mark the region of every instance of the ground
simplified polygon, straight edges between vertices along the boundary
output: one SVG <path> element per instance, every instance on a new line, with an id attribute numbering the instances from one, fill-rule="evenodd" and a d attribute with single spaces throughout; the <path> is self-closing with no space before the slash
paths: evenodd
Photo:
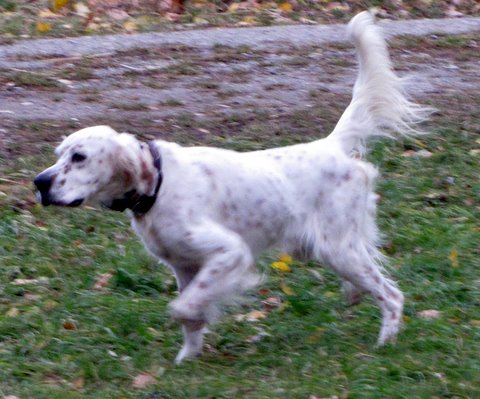
<path id="1" fill-rule="evenodd" d="M 380 315 L 370 299 L 353 308 L 343 302 L 337 279 L 319 265 L 294 261 L 285 267 L 274 263 L 277 253 L 266 254 L 258 263 L 267 280 L 240 306 L 229 310 L 208 336 L 205 356 L 175 367 L 173 360 L 182 343 L 178 325 L 167 317 L 166 304 L 175 297 L 176 286 L 169 272 L 149 257 L 130 229 L 126 216 L 96 209 L 45 209 L 36 204 L 31 179 L 53 160 L 53 149 L 62 136 L 87 125 L 106 123 L 145 139 L 158 137 L 186 144 L 208 144 L 244 151 L 303 142 L 327 135 L 348 103 L 356 71 L 353 47 L 342 41 L 314 45 L 261 47 L 215 45 L 207 47 L 169 45 L 73 57 L 9 56 L 0 75 L 0 314 L 0 397 L 50 398 L 476 398 L 480 389 L 480 304 L 479 247 L 480 187 L 478 176 L 480 161 L 479 32 L 457 35 L 399 36 L 391 39 L 392 58 L 400 74 L 415 73 L 410 86 L 416 100 L 439 109 L 423 127 L 429 133 L 411 140 L 371 142 L 369 157 L 381 170 L 379 224 L 386 240 L 382 249 L 391 259 L 388 269 L 406 295 L 404 326 L 396 345 L 375 349 Z"/>

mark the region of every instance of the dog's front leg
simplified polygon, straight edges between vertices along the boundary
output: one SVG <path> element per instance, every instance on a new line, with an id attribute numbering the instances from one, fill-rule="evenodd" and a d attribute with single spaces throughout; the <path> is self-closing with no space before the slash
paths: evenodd
<path id="1" fill-rule="evenodd" d="M 200 270 L 184 289 L 176 300 L 171 303 L 171 315 L 182 323 L 185 336 L 185 343 L 177 358 L 177 362 L 200 353 L 204 326 L 216 317 L 220 304 L 230 301 L 243 290 L 255 284 L 258 280 L 253 272 L 253 257 L 249 248 L 239 235 L 221 226 L 210 224 L 201 228 L 196 228 L 194 233 L 189 234 L 189 253 L 194 254 L 195 258 L 203 260 Z"/>
<path id="2" fill-rule="evenodd" d="M 181 322 L 184 339 L 184 343 L 182 348 L 176 357 L 175 363 L 179 364 L 186 358 L 194 357 L 201 354 L 203 345 L 203 335 L 207 330 L 205 321 L 201 320 L 178 320 Z M 188 265 L 189 266 L 182 265 L 174 268 L 175 275 L 179 292 L 182 293 L 198 272 L 198 266 Z"/>
<path id="3" fill-rule="evenodd" d="M 194 357 L 201 354 L 203 345 L 203 337 L 206 330 L 206 322 L 202 320 L 194 321 L 196 320 L 179 320 L 182 324 L 182 329 L 184 338 L 184 342 L 182 348 L 176 357 L 175 362 L 176 364 L 180 364 L 185 358 L 189 358 Z"/>

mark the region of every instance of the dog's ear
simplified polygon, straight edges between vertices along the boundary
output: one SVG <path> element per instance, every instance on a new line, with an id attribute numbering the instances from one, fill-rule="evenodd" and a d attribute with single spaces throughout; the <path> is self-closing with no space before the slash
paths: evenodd
<path id="1" fill-rule="evenodd" d="M 120 182 L 125 189 L 130 189 L 135 183 L 136 177 L 138 174 L 138 163 L 136 159 L 136 154 L 134 150 L 138 145 L 138 143 L 134 143 L 123 140 L 118 140 L 111 154 L 111 159 L 113 167 L 113 178 L 118 182 Z"/>

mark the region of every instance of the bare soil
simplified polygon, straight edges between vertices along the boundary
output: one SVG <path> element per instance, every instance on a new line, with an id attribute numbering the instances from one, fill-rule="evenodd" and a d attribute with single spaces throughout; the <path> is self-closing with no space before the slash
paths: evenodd
<path id="1" fill-rule="evenodd" d="M 245 45 L 233 46 L 217 45 L 209 47 L 166 44 L 150 48 L 138 48 L 78 56 L 27 54 L 9 55 L 11 65 L 3 69 L 0 75 L 0 152 L 9 156 L 31 148 L 34 152 L 43 144 L 58 141 L 61 135 L 91 124 L 107 123 L 118 129 L 149 137 L 160 137 L 182 141 L 222 145 L 224 140 L 248 127 L 253 136 L 257 134 L 260 148 L 262 134 L 277 134 L 281 145 L 282 130 L 297 133 L 299 141 L 327 134 L 337 120 L 342 109 L 347 105 L 357 70 L 354 49 L 350 44 L 339 42 L 300 46 L 289 45 L 255 48 Z M 401 75 L 410 74 L 410 91 L 417 101 L 433 105 L 439 109 L 438 116 L 454 118 L 455 106 L 462 107 L 462 95 L 477 99 L 480 86 L 480 63 L 479 58 L 480 32 L 463 35 L 430 35 L 426 37 L 403 36 L 392 39 L 391 51 L 394 64 Z M 479 124 L 472 113 L 471 121 L 458 121 L 468 129 L 480 132 Z"/>

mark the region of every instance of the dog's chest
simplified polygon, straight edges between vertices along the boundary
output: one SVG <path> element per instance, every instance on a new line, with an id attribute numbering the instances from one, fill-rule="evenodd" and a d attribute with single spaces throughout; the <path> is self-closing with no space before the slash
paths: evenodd
<path id="1" fill-rule="evenodd" d="M 167 244 L 163 238 L 161 230 L 159 227 L 154 225 L 148 218 L 143 217 L 141 218 L 132 218 L 132 227 L 141 240 L 147 250 L 156 257 L 157 257 L 163 260 L 169 260 L 172 256 L 172 252 L 168 249 Z"/>

